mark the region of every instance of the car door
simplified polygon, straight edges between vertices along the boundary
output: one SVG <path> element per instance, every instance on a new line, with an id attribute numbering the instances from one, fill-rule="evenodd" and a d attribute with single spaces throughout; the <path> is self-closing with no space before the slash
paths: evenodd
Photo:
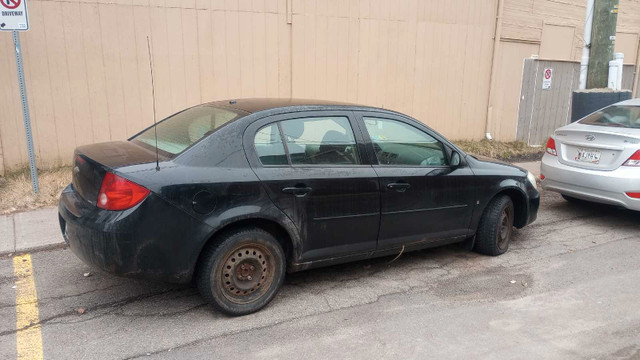
<path id="1" fill-rule="evenodd" d="M 363 113 L 358 116 L 366 141 L 377 162 L 373 166 L 379 177 L 381 196 L 381 222 L 377 249 L 382 250 L 415 243 L 428 242 L 467 237 L 473 207 L 472 190 L 473 174 L 469 168 L 463 165 L 449 166 L 452 149 L 446 145 L 443 138 L 412 120 L 386 113 Z"/>
<path id="2" fill-rule="evenodd" d="M 248 128 L 246 133 L 251 135 L 256 158 L 250 160 L 257 175 L 266 188 L 270 198 L 296 225 L 303 240 L 302 258 L 305 262 L 375 251 L 380 217 L 380 196 L 377 176 L 371 165 L 366 163 L 361 155 L 364 150 L 361 132 L 353 132 L 354 118 L 351 111 L 312 111 L 270 117 L 257 122 Z"/>

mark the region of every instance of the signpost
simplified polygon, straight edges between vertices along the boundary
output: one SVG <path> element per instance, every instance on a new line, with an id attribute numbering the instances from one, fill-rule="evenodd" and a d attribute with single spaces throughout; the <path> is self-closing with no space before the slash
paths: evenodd
<path id="1" fill-rule="evenodd" d="M 17 69 L 22 105 L 23 115 L 27 144 L 33 192 L 38 194 L 39 190 L 37 171 L 31 130 L 30 119 L 24 74 L 22 56 L 19 35 L 19 31 L 25 31 L 29 29 L 28 15 L 27 10 L 26 0 L 0 0 L 0 31 L 12 31 L 14 44 Z"/>

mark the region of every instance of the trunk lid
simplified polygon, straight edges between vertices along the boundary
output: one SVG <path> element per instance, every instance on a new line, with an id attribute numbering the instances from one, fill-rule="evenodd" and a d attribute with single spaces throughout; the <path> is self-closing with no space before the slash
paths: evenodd
<path id="1" fill-rule="evenodd" d="M 556 130 L 554 135 L 559 162 L 567 165 L 586 169 L 606 171 L 614 170 L 621 166 L 640 147 L 640 129 L 604 127 L 575 123 Z"/>
<path id="2" fill-rule="evenodd" d="M 77 148 L 74 154 L 72 176 L 72 183 L 75 190 L 86 200 L 95 205 L 106 171 L 113 170 L 126 166 L 155 162 L 156 158 L 156 153 L 129 141 L 116 141 L 82 146 Z M 159 159 L 161 162 L 168 159 L 160 153 Z"/>

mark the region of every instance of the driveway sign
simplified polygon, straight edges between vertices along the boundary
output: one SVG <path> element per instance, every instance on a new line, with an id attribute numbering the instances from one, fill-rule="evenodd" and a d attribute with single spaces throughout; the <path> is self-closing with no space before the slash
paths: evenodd
<path id="1" fill-rule="evenodd" d="M 543 76 L 542 89 L 550 89 L 552 81 L 552 75 L 553 69 L 551 68 L 545 68 L 544 71 Z"/>
<path id="2" fill-rule="evenodd" d="M 5 31 L 25 31 L 29 29 L 29 25 L 27 11 L 26 0 L 0 0 L 0 30 Z"/>

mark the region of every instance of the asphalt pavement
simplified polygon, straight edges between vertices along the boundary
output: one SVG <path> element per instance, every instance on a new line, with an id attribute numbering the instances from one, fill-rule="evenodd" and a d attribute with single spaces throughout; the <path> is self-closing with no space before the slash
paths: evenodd
<path id="1" fill-rule="evenodd" d="M 448 359 L 640 359 L 640 214 L 607 206 L 583 203 L 573 204 L 552 193 L 543 193 L 539 218 L 534 224 L 515 232 L 515 238 L 507 255 L 488 257 L 465 251 L 456 245 L 404 254 L 391 263 L 392 257 L 364 261 L 287 275 L 282 291 L 268 307 L 254 314 L 238 318 L 224 317 L 205 304 L 194 288 L 116 277 L 89 269 L 67 249 L 39 251 L 20 257 L 0 256 L 0 359 L 11 359 L 25 353 L 41 354 L 47 359 L 126 359 L 133 358 L 174 359 L 327 359 L 415 358 Z M 28 279 L 33 279 L 33 289 L 28 288 Z M 29 299 L 29 291 L 38 294 Z M 23 322 L 35 314 L 35 320 Z"/>

